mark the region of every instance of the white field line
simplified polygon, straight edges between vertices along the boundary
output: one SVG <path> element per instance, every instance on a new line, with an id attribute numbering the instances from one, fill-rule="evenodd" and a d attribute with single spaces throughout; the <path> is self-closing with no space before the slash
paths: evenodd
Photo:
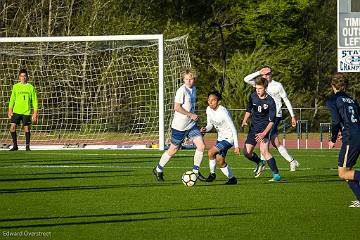
<path id="1" fill-rule="evenodd" d="M 75 168 L 73 169 L 80 168 L 98 168 L 119 169 L 151 169 L 154 167 L 134 166 L 124 166 L 104 165 L 11 165 L 7 166 L 0 166 L 0 169 L 53 169 L 70 168 L 68 169 Z M 255 168 L 251 167 L 232 167 L 232 169 L 241 170 L 252 170 Z M 185 169 L 190 167 L 188 166 L 181 166 L 177 167 L 165 167 L 168 169 Z M 297 168 L 297 170 L 302 171 L 316 170 L 314 169 L 316 168 Z M 287 171 L 290 169 L 286 168 L 278 168 L 283 171 Z M 330 168 L 329 170 L 338 170 L 334 168 L 334 169 Z M 201 168 L 205 168 L 207 167 L 203 167 Z"/>

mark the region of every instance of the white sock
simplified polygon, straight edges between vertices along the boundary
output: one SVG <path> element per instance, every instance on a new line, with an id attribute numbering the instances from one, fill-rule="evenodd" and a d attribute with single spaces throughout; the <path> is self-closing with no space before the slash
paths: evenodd
<path id="1" fill-rule="evenodd" d="M 156 168 L 157 171 L 159 172 L 163 172 L 163 167 L 167 164 L 171 157 L 166 151 L 165 151 L 161 157 L 159 163 Z"/>
<path id="2" fill-rule="evenodd" d="M 198 173 L 198 170 L 200 166 L 202 161 L 203 155 L 204 152 L 200 151 L 196 149 L 194 156 L 194 161 L 193 172 Z"/>
<path id="3" fill-rule="evenodd" d="M 223 168 L 220 168 L 220 169 L 226 177 L 230 179 L 231 178 L 234 176 L 229 165 L 225 165 L 227 166 Z"/>
<path id="4" fill-rule="evenodd" d="M 283 158 L 287 160 L 289 162 L 291 162 L 293 159 L 293 157 L 289 155 L 289 154 L 286 148 L 282 145 L 281 144 L 278 148 L 279 153 L 281 154 Z"/>
<path id="5" fill-rule="evenodd" d="M 260 152 L 260 158 L 261 160 L 265 160 L 265 158 Z"/>
<path id="6" fill-rule="evenodd" d="M 209 163 L 210 173 L 215 173 L 216 167 L 216 160 L 214 159 L 209 159 Z"/>

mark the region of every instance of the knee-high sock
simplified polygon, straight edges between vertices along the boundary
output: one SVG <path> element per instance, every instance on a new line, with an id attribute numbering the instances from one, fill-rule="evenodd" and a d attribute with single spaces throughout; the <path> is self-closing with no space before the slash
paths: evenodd
<path id="1" fill-rule="evenodd" d="M 13 146 L 17 146 L 17 137 L 16 130 L 15 132 L 11 132 L 12 142 L 13 140 Z"/>
<path id="2" fill-rule="evenodd" d="M 31 136 L 30 132 L 25 132 L 26 146 L 29 146 L 30 144 L 30 136 Z"/>
<path id="3" fill-rule="evenodd" d="M 278 150 L 282 157 L 288 161 L 289 162 L 290 162 L 294 159 L 293 158 L 288 152 L 286 148 L 282 145 L 281 144 L 278 148 Z"/>
<path id="4" fill-rule="evenodd" d="M 348 183 L 349 186 L 355 195 L 358 201 L 359 200 L 360 202 L 360 190 L 359 181 L 353 180 L 349 180 Z"/>
<path id="5" fill-rule="evenodd" d="M 209 159 L 209 165 L 210 173 L 215 173 L 216 167 L 216 160 L 214 159 Z"/>
<path id="6" fill-rule="evenodd" d="M 230 179 L 231 178 L 234 176 L 232 171 L 229 165 L 224 166 L 226 167 L 220 168 L 220 169 L 226 177 Z"/>
<path id="7" fill-rule="evenodd" d="M 162 155 L 158 164 L 156 168 L 156 169 L 158 172 L 162 172 L 163 171 L 163 167 L 167 164 L 171 157 L 166 151 L 162 154 Z"/>
<path id="8" fill-rule="evenodd" d="M 200 166 L 202 161 L 203 155 L 203 151 L 197 150 L 197 148 L 194 155 L 194 159 L 193 172 L 198 173 L 199 169 Z"/>
<path id="9" fill-rule="evenodd" d="M 253 153 L 253 156 L 250 158 L 248 158 L 249 160 L 255 162 L 257 164 L 258 164 L 262 161 L 261 160 L 256 153 Z"/>
<path id="10" fill-rule="evenodd" d="M 276 162 L 273 156 L 272 158 L 267 161 L 270 168 L 274 174 L 278 174 L 279 172 L 278 168 L 276 164 Z"/>

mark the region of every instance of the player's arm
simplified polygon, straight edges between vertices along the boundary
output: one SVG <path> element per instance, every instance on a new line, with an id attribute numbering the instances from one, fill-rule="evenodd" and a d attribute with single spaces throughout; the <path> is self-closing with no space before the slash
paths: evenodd
<path id="1" fill-rule="evenodd" d="M 240 151 L 238 143 L 238 134 L 234 124 L 231 118 L 229 113 L 227 111 L 225 115 L 224 113 L 225 120 L 229 127 L 230 127 L 232 134 L 234 142 L 234 151 L 238 156 L 240 153 Z"/>
<path id="2" fill-rule="evenodd" d="M 213 127 L 213 125 L 211 123 L 211 116 L 208 112 L 209 110 L 209 108 L 206 109 L 207 117 L 207 124 L 206 126 L 201 128 L 201 131 L 204 135 L 207 131 L 208 133 Z"/>
<path id="3" fill-rule="evenodd" d="M 8 112 L 8 118 L 11 119 L 13 115 L 13 108 L 15 104 L 16 98 L 16 91 L 14 89 L 14 87 L 13 87 L 9 103 Z"/>
<path id="4" fill-rule="evenodd" d="M 260 74 L 261 76 L 260 71 L 258 71 L 253 73 L 252 73 L 248 75 L 244 78 L 244 81 L 248 84 L 249 84 L 254 87 L 255 87 L 255 81 L 256 77 L 260 76 Z"/>
<path id="5" fill-rule="evenodd" d="M 199 119 L 199 116 L 194 113 L 192 113 L 188 111 L 183 108 L 181 103 L 175 103 L 174 110 L 182 114 L 187 116 L 193 120 L 196 121 Z"/>
<path id="6" fill-rule="evenodd" d="M 326 103 L 327 106 L 331 114 L 332 122 L 331 121 L 332 128 L 331 139 L 329 143 L 329 145 L 332 149 L 334 147 L 338 136 L 338 134 L 341 128 L 341 125 L 340 116 L 337 110 L 336 103 L 336 101 L 329 99 Z"/>
<path id="7" fill-rule="evenodd" d="M 38 113 L 38 103 L 37 94 L 35 88 L 33 88 L 32 95 L 32 99 L 31 97 L 32 101 L 33 111 L 32 119 L 33 123 L 37 123 Z"/>
<path id="8" fill-rule="evenodd" d="M 279 93 L 285 104 L 288 110 L 291 117 L 291 123 L 292 127 L 296 127 L 297 121 L 294 113 L 293 110 L 291 103 L 288 98 L 284 88 L 283 87 L 281 83 L 280 85 L 281 87 Z"/>
<path id="9" fill-rule="evenodd" d="M 253 104 L 252 99 L 252 95 L 250 95 L 248 104 L 246 110 L 241 126 L 243 128 L 249 124 L 247 123 L 251 115 L 251 112 Z"/>

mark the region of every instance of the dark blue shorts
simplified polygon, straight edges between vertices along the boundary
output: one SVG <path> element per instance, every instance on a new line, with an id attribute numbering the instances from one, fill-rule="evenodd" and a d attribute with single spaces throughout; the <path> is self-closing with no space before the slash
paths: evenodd
<path id="1" fill-rule="evenodd" d="M 221 140 L 223 141 L 217 141 L 215 147 L 219 150 L 218 154 L 225 158 L 227 154 L 227 151 L 234 145 L 225 140 Z"/>
<path id="2" fill-rule="evenodd" d="M 182 144 L 184 142 L 185 138 L 193 139 L 198 136 L 202 136 L 201 132 L 197 125 L 195 125 L 190 129 L 185 131 L 181 131 L 171 128 L 171 143 L 179 148 Z"/>
<path id="3" fill-rule="evenodd" d="M 255 137 L 255 135 L 258 133 L 260 133 L 264 130 L 258 131 L 260 130 L 256 130 L 250 129 L 249 134 L 248 132 L 247 138 L 245 142 L 245 144 L 250 144 L 254 146 L 258 145 L 257 144 Z M 269 133 L 263 138 L 265 139 L 269 139 Z"/>
<path id="4" fill-rule="evenodd" d="M 272 129 L 271 129 L 269 134 L 270 138 L 274 138 L 274 137 L 278 136 L 278 126 L 280 123 L 282 119 L 282 117 L 275 117 L 274 122 Z"/>
<path id="5" fill-rule="evenodd" d="M 13 115 L 11 119 L 11 123 L 15 123 L 17 125 L 21 124 L 19 123 L 22 122 L 23 124 L 23 126 L 27 126 L 31 125 L 31 115 L 25 115 L 21 114 L 13 113 Z"/>
<path id="6" fill-rule="evenodd" d="M 339 153 L 338 164 L 339 167 L 345 167 L 350 168 L 354 167 L 360 154 L 360 141 L 351 141 L 351 144 L 344 144 L 342 145 Z"/>

